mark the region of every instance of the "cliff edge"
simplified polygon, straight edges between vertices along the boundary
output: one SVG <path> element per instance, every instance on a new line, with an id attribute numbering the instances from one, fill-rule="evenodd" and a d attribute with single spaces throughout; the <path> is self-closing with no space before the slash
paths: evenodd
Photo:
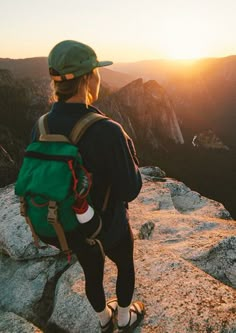
<path id="1" fill-rule="evenodd" d="M 152 333 L 186 333 L 193 332 L 236 333 L 236 224 L 222 204 L 204 197 L 190 189 L 183 183 L 166 177 L 157 167 L 141 168 L 143 180 L 143 187 L 139 196 L 130 205 L 130 221 L 135 239 L 136 288 L 134 298 L 142 300 L 146 304 L 147 312 L 143 323 L 135 332 Z M 84 277 L 79 263 L 75 259 L 69 267 L 65 258 L 52 248 L 43 248 L 39 250 L 35 248 L 28 227 L 20 216 L 18 199 L 14 196 L 13 185 L 0 189 L 0 333 L 37 332 L 94 333 L 99 331 L 98 322 L 85 296 L 84 289 Z M 104 284 L 108 298 L 114 296 L 116 269 L 111 261 L 106 259 Z"/>

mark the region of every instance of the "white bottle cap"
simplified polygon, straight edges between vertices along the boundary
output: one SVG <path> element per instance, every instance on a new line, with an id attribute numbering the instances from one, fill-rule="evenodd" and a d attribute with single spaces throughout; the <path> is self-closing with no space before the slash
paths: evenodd
<path id="1" fill-rule="evenodd" d="M 85 223 L 90 221 L 94 215 L 94 209 L 90 206 L 88 206 L 88 208 L 86 212 L 82 214 L 76 214 L 76 216 L 79 222 L 81 223 Z"/>

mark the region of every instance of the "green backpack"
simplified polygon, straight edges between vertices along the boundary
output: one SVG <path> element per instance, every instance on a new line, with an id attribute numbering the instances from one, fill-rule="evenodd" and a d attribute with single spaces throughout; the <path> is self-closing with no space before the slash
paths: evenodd
<path id="1" fill-rule="evenodd" d="M 92 112 L 85 115 L 82 119 L 77 122 L 68 138 L 62 135 L 54 134 L 48 134 L 47 125 L 47 114 L 42 116 L 38 121 L 39 137 L 39 141 L 31 143 L 26 149 L 22 166 L 19 172 L 15 187 L 15 194 L 20 197 L 21 211 L 21 215 L 25 217 L 27 223 L 30 227 L 36 246 L 39 246 L 39 240 L 40 236 L 53 237 L 57 236 L 63 252 L 70 256 L 71 252 L 68 246 L 65 231 L 71 231 L 78 227 L 78 222 L 73 206 L 78 198 L 85 198 L 89 201 L 89 192 L 91 185 L 91 178 L 89 174 L 83 166 L 82 158 L 78 150 L 77 143 L 88 128 L 94 123 L 107 117 Z M 88 240 L 92 244 L 94 240 L 98 241 L 96 238 L 101 229 L 101 224 L 97 230 Z M 105 203 L 104 201 L 103 209 L 105 209 Z M 105 201 L 109 200 L 105 197 Z"/>

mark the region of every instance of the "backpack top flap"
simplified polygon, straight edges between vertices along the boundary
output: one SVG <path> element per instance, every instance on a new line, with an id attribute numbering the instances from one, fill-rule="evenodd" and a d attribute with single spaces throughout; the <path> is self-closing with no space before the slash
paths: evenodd
<path id="1" fill-rule="evenodd" d="M 38 195 L 42 197 L 46 200 L 50 199 L 59 202 L 65 199 L 70 194 L 72 194 L 73 188 L 73 175 L 71 167 L 73 164 L 73 169 L 78 168 L 82 163 L 80 155 L 78 153 L 78 148 L 72 144 L 61 142 L 38 141 L 32 143 L 27 147 L 23 163 L 19 173 L 15 189 L 15 193 L 20 196 L 26 196 L 28 195 L 33 196 Z"/>

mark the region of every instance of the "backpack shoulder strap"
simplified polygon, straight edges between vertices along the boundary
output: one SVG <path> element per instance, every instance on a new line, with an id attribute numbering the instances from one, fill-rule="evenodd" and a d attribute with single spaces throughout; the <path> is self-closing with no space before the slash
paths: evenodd
<path id="1" fill-rule="evenodd" d="M 47 113 L 43 115 L 39 118 L 38 122 L 38 126 L 39 136 L 42 135 L 48 134 L 49 132 L 49 130 L 47 120 L 48 113 Z"/>
<path id="2" fill-rule="evenodd" d="M 81 118 L 75 125 L 70 134 L 70 139 L 74 144 L 78 143 L 82 136 L 89 127 L 96 122 L 103 119 L 109 119 L 107 116 L 97 113 L 90 112 Z M 109 186 L 105 194 L 104 201 L 102 207 L 102 213 L 106 210 L 108 203 L 110 195 L 111 190 L 111 186 Z"/>
<path id="3" fill-rule="evenodd" d="M 82 136 L 91 125 L 100 120 L 104 119 L 108 119 L 109 118 L 105 116 L 97 113 L 90 112 L 81 118 L 75 125 L 72 130 L 70 134 L 70 140 L 75 144 L 77 144 L 81 138 Z"/>
<path id="4" fill-rule="evenodd" d="M 39 133 L 38 137 L 39 141 L 43 141 L 60 142 L 66 142 L 70 143 L 70 141 L 66 136 L 58 134 L 49 134 L 48 121 L 47 122 L 48 113 L 46 113 L 39 118 L 38 123 L 38 133 Z"/>

